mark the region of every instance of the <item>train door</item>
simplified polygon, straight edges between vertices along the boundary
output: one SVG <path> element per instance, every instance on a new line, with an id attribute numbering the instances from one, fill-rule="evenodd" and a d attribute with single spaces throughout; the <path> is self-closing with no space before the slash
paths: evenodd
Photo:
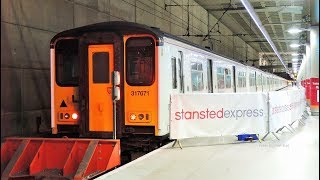
<path id="1" fill-rule="evenodd" d="M 211 59 L 208 59 L 207 62 L 207 73 L 208 89 L 208 93 L 213 93 L 213 79 L 212 72 L 213 72 L 212 70 L 213 66 L 212 66 L 213 64 Z"/>
<path id="2" fill-rule="evenodd" d="M 172 82 L 172 92 L 175 93 L 183 93 L 182 90 L 182 77 L 183 71 L 181 61 L 180 53 L 177 51 L 172 51 L 171 53 L 173 56 L 171 58 Z"/>
<path id="3" fill-rule="evenodd" d="M 178 71 L 177 70 L 177 66 L 178 68 L 177 63 L 178 65 L 177 58 L 173 56 L 171 58 L 171 66 L 172 70 L 171 68 L 172 72 L 171 70 L 172 76 L 172 92 L 175 93 L 179 92 L 178 90 L 180 85 L 178 81 L 181 79 L 177 78 Z"/>
<path id="4" fill-rule="evenodd" d="M 265 90 L 265 77 L 263 73 L 261 73 L 261 92 L 264 92 Z"/>
<path id="5" fill-rule="evenodd" d="M 234 64 L 232 67 L 232 71 L 233 85 L 233 92 L 237 92 L 236 85 L 236 70 Z"/>
<path id="6" fill-rule="evenodd" d="M 179 51 L 179 56 L 178 60 L 179 68 L 179 75 L 180 89 L 180 93 L 184 93 L 185 92 L 184 83 L 184 61 L 183 52 L 181 51 Z"/>
<path id="7" fill-rule="evenodd" d="M 109 44 L 103 45 L 89 45 L 88 50 L 88 85 L 89 99 L 88 103 L 89 109 L 89 131 L 112 132 L 113 130 L 113 117 L 112 94 L 112 89 L 111 74 L 114 69 L 114 49 L 113 45 Z"/>

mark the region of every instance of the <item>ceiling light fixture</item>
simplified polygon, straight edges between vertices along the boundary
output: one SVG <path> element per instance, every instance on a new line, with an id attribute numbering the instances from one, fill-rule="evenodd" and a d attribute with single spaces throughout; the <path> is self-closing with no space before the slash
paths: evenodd
<path id="1" fill-rule="evenodd" d="M 303 30 L 296 28 L 291 28 L 293 29 L 289 29 L 288 32 L 291 34 L 296 34 L 302 32 Z"/>
<path id="2" fill-rule="evenodd" d="M 296 48 L 300 46 L 300 44 L 292 43 L 294 44 L 290 44 L 291 49 L 292 48 Z"/>
<path id="3" fill-rule="evenodd" d="M 271 39 L 269 35 L 262 24 L 259 18 L 255 12 L 253 8 L 250 3 L 246 0 L 241 0 L 241 1 L 243 5 L 246 9 L 249 14 L 254 21 L 256 25 L 264 36 L 275 53 L 284 67 L 285 67 L 287 73 L 290 74 L 289 70 L 285 64 L 276 47 Z"/>
<path id="4" fill-rule="evenodd" d="M 309 31 L 309 29 L 299 28 L 292 28 L 287 31 L 291 34 L 295 34 L 305 31 Z"/>

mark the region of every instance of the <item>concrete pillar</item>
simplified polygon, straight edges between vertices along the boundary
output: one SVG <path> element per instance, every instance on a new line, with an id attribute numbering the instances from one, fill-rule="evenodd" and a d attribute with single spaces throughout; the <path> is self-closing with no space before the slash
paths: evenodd
<path id="1" fill-rule="evenodd" d="M 311 22 L 313 26 L 317 25 L 318 27 L 319 23 L 319 0 L 311 0 L 311 7 L 314 7 L 310 9 L 311 11 Z"/>
<path id="2" fill-rule="evenodd" d="M 306 46 L 306 62 L 305 69 L 304 74 L 305 72 L 304 81 L 304 86 L 306 90 L 306 101 L 309 106 L 310 106 L 310 98 L 309 94 L 311 93 L 309 93 L 310 87 L 309 89 L 310 81 L 309 83 L 311 68 L 311 57 L 310 53 L 311 54 L 310 46 L 308 43 Z"/>
<path id="3" fill-rule="evenodd" d="M 299 71 L 297 77 L 297 82 L 304 87 L 304 83 L 303 85 L 304 81 L 303 80 L 307 78 L 305 78 L 306 76 L 306 71 L 305 73 L 306 67 L 306 60 L 307 62 L 306 58 L 306 54 L 303 54 L 302 64 L 301 65 L 299 69 Z"/>

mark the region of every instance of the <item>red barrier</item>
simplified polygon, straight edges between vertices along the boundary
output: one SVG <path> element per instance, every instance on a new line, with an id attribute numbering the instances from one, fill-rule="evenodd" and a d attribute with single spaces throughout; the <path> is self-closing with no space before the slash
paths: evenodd
<path id="1" fill-rule="evenodd" d="M 309 92 L 310 96 L 310 105 L 311 111 L 314 110 L 319 109 L 319 78 L 310 78 L 310 85 L 309 90 L 310 88 Z"/>
<path id="2" fill-rule="evenodd" d="M 116 167 L 120 165 L 120 140 L 81 139 L 72 139 L 27 138 L 6 138 L 1 147 L 1 179 L 42 178 L 59 179 L 63 178 L 80 179 L 91 177 Z"/>
<path id="3" fill-rule="evenodd" d="M 22 139 L 10 139 L 3 143 L 2 142 L 1 149 L 1 174 L 3 173 L 4 169 L 8 164 L 10 160 L 18 148 L 22 141 Z"/>

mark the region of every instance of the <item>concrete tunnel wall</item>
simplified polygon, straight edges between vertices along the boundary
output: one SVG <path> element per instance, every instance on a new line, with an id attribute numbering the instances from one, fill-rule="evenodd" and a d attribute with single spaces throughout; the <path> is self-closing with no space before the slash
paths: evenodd
<path id="1" fill-rule="evenodd" d="M 188 0 L 1 0 L 1 138 L 16 135 L 27 136 L 37 134 L 37 121 L 41 121 L 40 131 L 50 131 L 50 69 L 49 40 L 57 33 L 69 29 L 93 23 L 118 20 L 135 22 L 157 27 L 165 31 L 175 35 L 182 35 L 186 34 L 188 14 L 187 6 L 173 6 L 165 8 L 165 4 L 179 4 L 188 5 Z M 214 37 L 222 42 L 214 41 L 210 44 L 206 41 L 202 41 L 203 38 L 182 36 L 187 40 L 192 41 L 203 46 L 211 46 L 215 52 L 222 54 L 229 57 L 237 57 L 237 60 L 245 61 L 246 59 L 258 59 L 258 53 L 238 37 L 234 37 L 235 44 L 233 44 L 233 37 L 224 36 L 220 37 L 216 36 Z M 208 31 L 218 20 L 200 6 L 190 6 L 190 34 L 207 34 Z M 229 35 L 233 33 L 225 26 L 220 23 L 220 33 Z M 191 5 L 198 5 L 193 0 L 189 0 Z M 248 48 L 247 53 L 245 49 L 246 45 Z M 233 47 L 237 47 L 233 53 Z"/>

